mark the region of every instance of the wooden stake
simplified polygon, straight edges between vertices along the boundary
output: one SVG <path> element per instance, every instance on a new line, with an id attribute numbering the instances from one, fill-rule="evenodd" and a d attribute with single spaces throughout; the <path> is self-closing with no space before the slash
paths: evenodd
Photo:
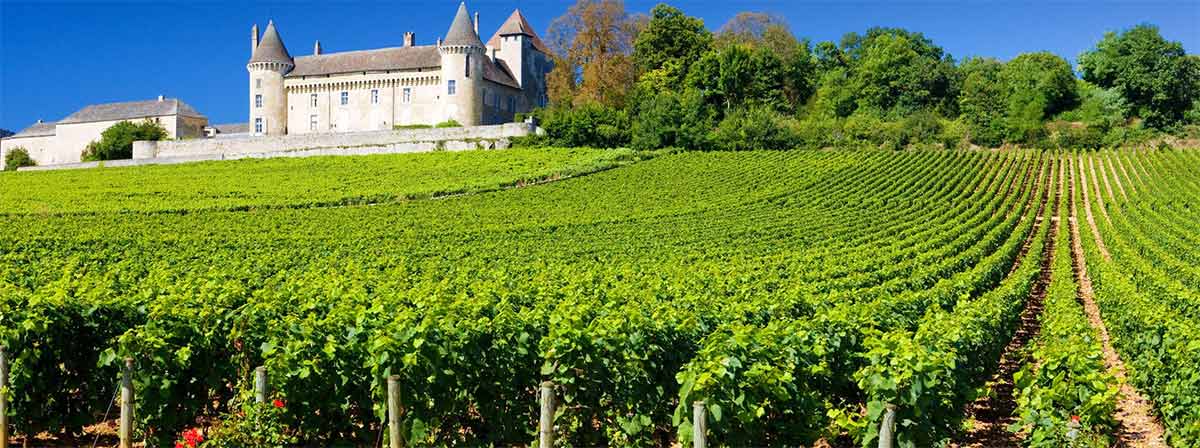
<path id="1" fill-rule="evenodd" d="M 539 430 L 539 448 L 553 448 L 554 444 L 554 438 L 553 421 L 555 409 L 554 382 L 546 381 L 541 384 L 540 392 L 541 400 L 541 408 Z"/>
<path id="2" fill-rule="evenodd" d="M 255 389 L 255 399 L 257 403 L 265 403 L 267 394 L 267 374 L 265 366 L 260 366 L 255 369 L 254 391 Z"/>
<path id="3" fill-rule="evenodd" d="M 6 350 L 3 346 L 0 346 L 0 447 L 9 447 L 8 415 L 7 417 L 8 407 L 8 390 L 9 386 L 7 357 Z"/>
<path id="4" fill-rule="evenodd" d="M 387 380 L 387 395 L 389 438 L 389 448 L 403 448 L 403 441 L 401 433 L 401 393 L 398 375 L 392 375 Z"/>
<path id="5" fill-rule="evenodd" d="M 119 430 L 120 448 L 132 448 L 133 443 L 134 393 L 132 379 L 132 373 L 134 360 L 131 358 L 125 358 L 125 362 L 122 374 L 120 412 L 120 421 Z"/>
<path id="6" fill-rule="evenodd" d="M 706 448 L 706 435 L 707 431 L 706 410 L 706 402 L 702 400 L 693 402 L 693 448 Z"/>
<path id="7" fill-rule="evenodd" d="M 896 405 L 892 404 L 887 404 L 884 416 L 881 424 L 878 448 L 894 448 L 894 434 L 896 415 Z"/>

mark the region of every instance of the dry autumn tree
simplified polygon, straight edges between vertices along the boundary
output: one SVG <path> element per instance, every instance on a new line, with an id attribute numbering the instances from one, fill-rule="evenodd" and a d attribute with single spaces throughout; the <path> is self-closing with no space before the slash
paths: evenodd
<path id="1" fill-rule="evenodd" d="M 622 107 L 631 87 L 636 81 L 638 72 L 632 57 L 634 39 L 646 20 L 645 16 L 628 14 L 622 0 L 578 0 L 567 12 L 552 22 L 547 34 L 556 67 L 547 78 L 549 98 L 556 104 L 578 104 L 594 102 L 614 107 Z"/>

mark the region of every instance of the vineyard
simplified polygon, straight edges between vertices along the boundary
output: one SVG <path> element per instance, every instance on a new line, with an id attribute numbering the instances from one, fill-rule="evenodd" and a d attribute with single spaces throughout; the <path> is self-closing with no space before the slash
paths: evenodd
<path id="1" fill-rule="evenodd" d="M 550 381 L 559 400 L 552 427 L 561 446 L 668 446 L 691 443 L 700 427 L 709 444 L 724 446 L 877 446 L 881 430 L 894 433 L 898 447 L 1004 442 L 1032 446 L 1110 446 L 1136 428 L 1155 427 L 1170 447 L 1200 444 L 1200 207 L 1200 152 L 1178 150 L 1146 152 L 938 151 L 879 152 L 789 151 L 642 153 L 595 150 L 517 150 L 397 156 L 256 161 L 0 176 L 0 342 L 10 359 L 8 420 L 18 438 L 89 444 L 97 424 L 108 425 L 125 358 L 132 358 L 137 437 L 151 446 L 169 446 L 191 427 L 215 434 L 225 422 L 251 418 L 256 366 L 265 366 L 275 404 L 261 429 L 293 444 L 378 446 L 388 435 L 388 377 L 398 378 L 405 446 L 526 445 L 538 440 L 539 385 Z M 1141 398 L 1147 423 L 1128 413 L 1132 396 Z M 691 411 L 702 400 L 708 420 L 697 426 Z"/>

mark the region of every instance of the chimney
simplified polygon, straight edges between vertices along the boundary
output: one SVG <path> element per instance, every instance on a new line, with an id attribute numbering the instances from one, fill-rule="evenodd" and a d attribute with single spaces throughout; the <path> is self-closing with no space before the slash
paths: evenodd
<path id="1" fill-rule="evenodd" d="M 442 39 L 439 37 L 438 39 L 437 37 L 436 44 L 439 49 L 441 46 Z"/>
<path id="2" fill-rule="evenodd" d="M 322 53 L 322 49 L 319 40 L 316 40 L 314 46 L 313 54 L 316 55 L 321 55 Z"/>
<path id="3" fill-rule="evenodd" d="M 404 47 L 410 47 L 414 46 L 415 42 L 415 34 L 412 32 L 405 32 L 403 39 L 404 39 L 403 44 Z"/>
<path id="4" fill-rule="evenodd" d="M 251 47 L 252 53 L 256 49 L 258 45 L 259 33 L 257 24 L 252 25 L 252 49 Z"/>
<path id="5" fill-rule="evenodd" d="M 493 47 L 492 49 L 491 47 L 491 57 L 492 61 L 496 61 L 496 57 L 497 49 Z"/>
<path id="6" fill-rule="evenodd" d="M 163 95 L 158 95 L 157 100 L 159 102 L 163 102 L 165 98 L 164 97 Z"/>
<path id="7" fill-rule="evenodd" d="M 479 32 L 479 12 L 475 12 L 474 17 L 474 29 L 477 35 Z"/>

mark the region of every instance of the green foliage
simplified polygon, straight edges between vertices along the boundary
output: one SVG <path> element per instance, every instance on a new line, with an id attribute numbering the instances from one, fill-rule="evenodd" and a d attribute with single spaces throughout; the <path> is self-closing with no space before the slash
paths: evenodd
<path id="1" fill-rule="evenodd" d="M 628 146 L 630 142 L 630 119 L 627 111 L 595 103 L 589 103 L 578 106 L 544 109 L 540 111 L 541 126 L 545 129 L 550 146 L 574 147 L 614 148 Z"/>
<path id="2" fill-rule="evenodd" d="M 428 124 L 409 124 L 407 125 L 394 125 L 393 128 L 394 130 L 417 129 L 426 129 L 433 128 L 433 126 Z"/>
<path id="3" fill-rule="evenodd" d="M 19 167 L 33 166 L 37 164 L 35 162 L 30 156 L 26 148 L 18 146 L 11 149 L 5 154 L 4 161 L 4 171 L 16 171 Z"/>
<path id="4" fill-rule="evenodd" d="M 1084 79 L 1100 87 L 1114 89 L 1122 95 L 1132 108 L 1132 113 L 1145 120 L 1150 127 L 1166 128 L 1182 120 L 1186 112 L 1200 94 L 1200 59 L 1187 55 L 1181 43 L 1166 40 L 1161 35 L 1157 27 L 1150 25 L 1139 25 L 1119 33 L 1107 33 L 1095 47 L 1079 56 L 1079 65 Z"/>
<path id="5" fill-rule="evenodd" d="M 1005 121 L 1008 91 L 1001 79 L 1004 64 L 992 58 L 971 58 L 964 61 L 960 67 L 962 82 L 958 105 L 963 121 L 968 125 L 970 142 L 989 148 L 999 146 L 1003 141 L 1005 134 Z"/>
<path id="6" fill-rule="evenodd" d="M 717 126 L 709 138 L 714 148 L 731 151 L 764 150 L 778 150 L 794 148 L 798 140 L 797 126 L 795 121 L 766 106 L 758 106 L 735 110 L 728 114 Z"/>
<path id="7" fill-rule="evenodd" d="M 0 181 L 0 200 L 4 214 L 25 214 L 133 211 L 146 213 L 163 212 L 229 211 L 257 209 L 297 208 L 395 203 L 448 195 L 490 191 L 525 182 L 594 172 L 620 164 L 629 152 L 555 148 L 551 149 L 519 149 L 488 153 L 475 151 L 411 154 L 261 159 L 106 169 L 41 171 Z"/>
<path id="8" fill-rule="evenodd" d="M 1013 377 L 1019 419 L 1009 430 L 1029 433 L 1026 439 L 1030 447 L 1107 447 L 1112 445 L 1111 435 L 1117 427 L 1114 415 L 1119 388 L 1116 378 L 1107 371 L 1099 338 L 1084 314 L 1083 308 L 1076 300 L 1077 289 L 1071 264 L 1070 239 L 1067 234 L 1068 211 L 1064 206 L 1058 214 L 1057 226 L 1059 237 L 1055 243 L 1050 284 L 1046 293 L 1039 336 L 1034 340 L 1029 362 Z M 1060 197 L 1064 203 L 1068 198 Z"/>
<path id="9" fill-rule="evenodd" d="M 199 446 L 203 448 L 241 448 L 246 447 L 281 448 L 295 445 L 298 441 L 296 437 L 290 435 L 291 431 L 285 423 L 287 415 L 286 404 L 281 400 L 275 399 L 267 403 L 249 402 L 242 405 L 239 412 L 227 414 L 210 429 L 207 439 Z"/>
<path id="10" fill-rule="evenodd" d="M 638 34 L 634 42 L 633 58 L 639 69 L 646 72 L 667 68 L 666 84 L 674 88 L 679 87 L 691 64 L 699 59 L 702 54 L 709 50 L 712 43 L 712 35 L 705 27 L 702 19 L 688 16 L 678 9 L 661 2 L 650 11 L 650 19 Z"/>
<path id="11" fill-rule="evenodd" d="M 89 143 L 81 155 L 82 161 L 96 161 L 126 159 L 132 158 L 132 147 L 134 141 L 157 141 L 167 138 L 167 131 L 158 123 L 148 119 L 138 123 L 127 121 L 118 122 L 101 133 L 100 140 Z"/>
<path id="12" fill-rule="evenodd" d="M 761 47 L 755 48 L 739 45 L 734 45 L 722 50 L 707 52 L 693 65 L 687 76 L 686 83 L 687 87 L 699 90 L 704 97 L 705 103 L 714 106 L 721 114 L 728 113 L 737 108 L 755 106 L 768 106 L 774 108 L 782 108 L 786 106 L 783 81 L 785 69 L 780 59 L 771 51 Z"/>
<path id="13" fill-rule="evenodd" d="M 692 149 L 704 149 L 706 145 L 705 137 L 712 126 L 712 120 L 709 108 L 705 107 L 701 94 L 695 90 L 689 89 L 681 94 L 665 93 L 646 98 L 642 103 L 633 123 L 631 147 L 635 149 L 642 150 L 674 147 Z"/>
<path id="14" fill-rule="evenodd" d="M 1035 96 L 1042 107 L 1042 118 L 1051 116 L 1076 106 L 1078 101 L 1075 77 L 1068 62 L 1062 58 L 1049 52 L 1022 53 L 1004 65 L 1000 73 L 1000 80 L 1008 91 L 1010 115 L 1015 115 L 1029 99 L 1023 95 Z"/>
<path id="15" fill-rule="evenodd" d="M 460 123 L 453 119 L 451 119 L 438 123 L 433 127 L 438 128 L 450 128 L 463 127 Z"/>

